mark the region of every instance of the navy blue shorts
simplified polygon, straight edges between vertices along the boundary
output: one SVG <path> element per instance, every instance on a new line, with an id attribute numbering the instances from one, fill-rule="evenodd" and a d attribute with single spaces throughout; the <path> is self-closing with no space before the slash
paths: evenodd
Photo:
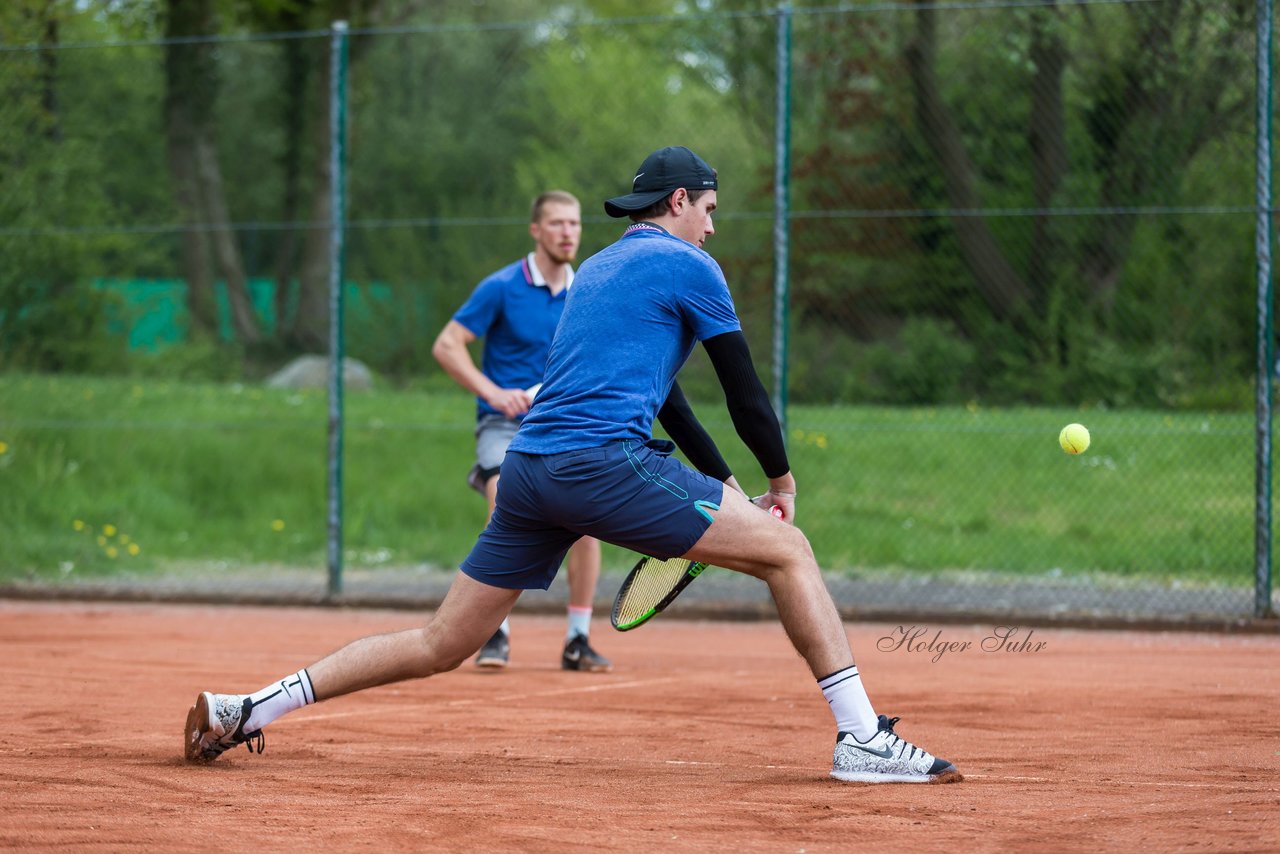
<path id="1" fill-rule="evenodd" d="M 687 553 L 713 521 L 709 510 L 719 508 L 725 484 L 691 469 L 670 456 L 674 447 L 671 442 L 619 440 L 604 446 L 549 455 L 536 455 L 508 452 L 502 464 L 494 514 L 460 569 L 469 576 L 488 585 L 511 589 L 548 589 L 569 548 L 582 536 L 589 536 L 648 555 L 667 559 Z"/>

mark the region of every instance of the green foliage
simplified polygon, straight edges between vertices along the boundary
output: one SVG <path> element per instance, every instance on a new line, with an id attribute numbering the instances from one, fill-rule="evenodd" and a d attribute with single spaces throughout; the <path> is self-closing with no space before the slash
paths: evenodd
<path id="1" fill-rule="evenodd" d="M 904 325 L 894 342 L 870 346 L 867 353 L 868 368 L 874 383 L 870 399 L 874 402 L 911 405 L 957 403 L 971 396 L 973 388 L 966 388 L 975 359 L 974 346 L 959 335 L 951 323 L 928 318 L 911 318 Z"/>
<path id="2" fill-rule="evenodd" d="M 792 341 L 791 396 L 797 402 L 872 403 L 898 405 L 934 405 L 964 402 L 982 387 L 974 379 L 976 360 L 974 347 L 948 322 L 925 317 L 909 319 L 893 338 L 862 345 L 844 336 L 827 334 L 806 334 Z"/>
<path id="3" fill-rule="evenodd" d="M 92 288 L 87 284 L 76 284 L 49 295 L 51 289 L 15 284 L 8 288 L 0 288 L 0 369 L 38 371 L 65 371 L 77 373 L 111 373 L 120 371 L 126 364 L 126 342 L 108 328 L 108 317 L 121 306 L 118 296 Z"/>
<path id="4" fill-rule="evenodd" d="M 157 380 L 208 382 L 228 382 L 245 377 L 246 372 L 244 358 L 237 345 L 217 344 L 211 341 L 196 341 L 175 345 L 167 346 L 158 351 L 137 351 L 130 354 L 128 365 L 130 374 L 142 378 Z"/>
<path id="5" fill-rule="evenodd" d="M 1249 8 L 1232 0 L 1191 0 L 1174 8 L 1123 4 L 1058 9 L 794 10 L 792 73 L 790 387 L 798 401 L 913 403 L 967 400 L 1168 407 L 1248 405 L 1255 346 L 1253 223 L 1252 204 L 1252 73 Z M 642 20 L 625 0 L 409 3 L 219 2 L 213 121 L 235 239 L 251 280 L 298 281 L 299 246 L 325 225 L 311 197 L 324 178 L 328 36 L 240 40 L 264 32 L 321 30 L 341 12 L 359 27 L 409 28 L 351 38 L 347 278 L 390 288 L 370 327 L 349 327 L 351 353 L 400 380 L 438 371 L 428 349 L 437 330 L 480 278 L 528 250 L 525 219 L 529 197 L 551 185 L 571 189 L 585 202 L 584 258 L 616 239 L 620 225 L 600 215 L 599 200 L 622 190 L 634 164 L 659 144 L 688 144 L 722 173 L 717 233 L 707 247 L 722 264 L 761 363 L 771 348 L 776 5 L 762 0 L 648 3 Z M 100 320 L 107 306 L 81 289 L 94 278 L 179 278 L 183 228 L 167 173 L 165 46 L 132 43 L 161 33 L 164 7 L 156 0 L 101 5 L 17 0 L 0 9 L 6 43 L 99 43 L 79 50 L 0 52 L 0 292 L 4 366 L 218 378 L 292 355 L 290 342 L 191 348 L 166 359 L 122 360 Z M 976 211 L 942 214 L 959 202 L 936 146 L 942 116 L 952 121 Z M 922 46 L 922 20 L 935 24 L 931 60 L 940 99 L 925 111 L 907 59 Z M 1039 120 L 1057 129 L 1062 172 L 1047 175 L 1029 129 Z M 1003 268 L 1031 293 L 1029 304 L 1012 309 L 990 294 L 993 272 Z M 1045 45 L 1062 50 L 1062 77 L 1041 77 Z M 689 384 L 714 394 L 710 373 L 695 363 Z M 990 237 L 979 252 L 963 231 L 976 222 Z"/>
<path id="6" fill-rule="evenodd" d="M 986 361 L 990 378 L 984 385 L 984 398 L 995 403 L 1013 404 L 1023 402 L 1047 404 L 1062 400 L 1077 400 L 1084 404 L 1112 407 L 1161 408 L 1185 408 L 1190 400 L 1187 379 L 1186 354 L 1172 347 L 1135 348 L 1099 335 L 1081 335 L 1070 348 L 1065 362 L 1041 359 L 1014 346 L 995 352 Z"/>

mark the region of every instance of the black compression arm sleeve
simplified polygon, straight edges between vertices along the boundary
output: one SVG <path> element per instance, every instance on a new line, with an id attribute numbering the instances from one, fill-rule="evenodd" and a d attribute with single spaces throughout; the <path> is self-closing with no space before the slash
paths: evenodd
<path id="1" fill-rule="evenodd" d="M 754 368 L 747 342 L 740 330 L 706 339 L 703 343 L 726 395 L 727 405 L 736 430 L 746 446 L 752 451 L 768 478 L 780 477 L 790 471 L 781 429 L 766 392 Z"/>
<path id="2" fill-rule="evenodd" d="M 720 481 L 726 481 L 733 474 L 711 438 L 697 420 L 678 383 L 673 383 L 669 396 L 658 414 L 659 421 L 668 434 L 697 470 Z"/>

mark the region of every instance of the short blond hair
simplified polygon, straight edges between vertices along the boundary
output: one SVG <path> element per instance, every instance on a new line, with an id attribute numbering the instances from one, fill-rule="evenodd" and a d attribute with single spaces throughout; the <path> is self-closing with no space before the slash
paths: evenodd
<path id="1" fill-rule="evenodd" d="M 534 199 L 531 208 L 531 223 L 539 223 L 544 207 L 549 203 L 556 203 L 573 205 L 582 208 L 579 200 L 569 192 L 561 190 L 550 190 L 541 194 Z"/>

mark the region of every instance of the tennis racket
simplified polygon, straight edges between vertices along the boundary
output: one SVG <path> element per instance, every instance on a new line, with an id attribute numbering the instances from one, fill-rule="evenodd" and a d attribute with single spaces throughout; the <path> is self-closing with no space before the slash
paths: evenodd
<path id="1" fill-rule="evenodd" d="M 708 564 L 683 558 L 660 559 L 652 557 L 643 557 L 632 569 L 616 595 L 611 614 L 611 623 L 618 631 L 627 631 L 644 624 L 671 604 L 683 590 L 707 568 Z M 769 509 L 774 516 L 781 518 L 782 510 L 775 505 Z"/>

